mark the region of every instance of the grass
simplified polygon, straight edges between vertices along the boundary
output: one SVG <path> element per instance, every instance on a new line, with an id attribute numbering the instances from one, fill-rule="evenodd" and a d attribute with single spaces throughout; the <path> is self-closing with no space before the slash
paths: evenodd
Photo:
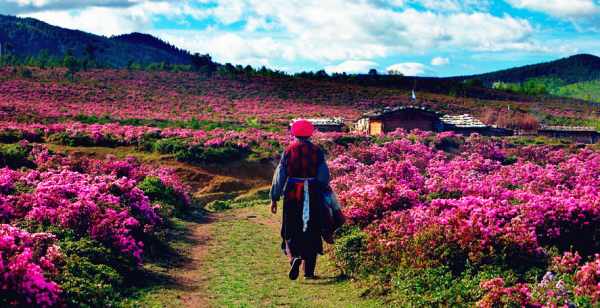
<path id="1" fill-rule="evenodd" d="M 122 159 L 128 157 L 135 157 L 141 162 L 151 162 L 172 159 L 172 155 L 167 155 L 154 152 L 145 152 L 136 150 L 134 146 L 122 147 L 115 147 L 113 148 L 97 146 L 83 147 L 85 146 L 66 146 L 49 143 L 45 143 L 45 145 L 50 150 L 57 153 L 70 153 L 75 154 L 79 153 L 94 157 L 102 158 L 108 155 L 112 155 L 119 159 Z"/>
<path id="2" fill-rule="evenodd" d="M 186 294 L 198 291 L 199 285 L 194 283 L 186 283 L 187 281 L 181 278 L 181 273 L 186 272 L 191 263 L 193 263 L 193 248 L 200 244 L 192 231 L 195 226 L 206 222 L 201 212 L 193 212 L 183 219 L 175 218 L 171 219 L 171 228 L 167 236 L 168 245 L 162 248 L 158 247 L 156 254 L 148 258 L 148 262 L 144 265 L 145 277 L 141 277 L 136 286 L 138 290 L 122 301 L 121 306 L 126 307 L 181 307 L 185 305 L 184 298 Z"/>
<path id="3" fill-rule="evenodd" d="M 292 307 L 380 307 L 385 305 L 375 299 L 361 297 L 363 291 L 354 283 L 339 276 L 339 273 L 325 256 L 320 257 L 317 270 L 320 279 L 312 281 L 304 281 L 301 277 L 296 281 L 290 281 L 287 276 L 288 262 L 279 249 L 279 215 L 271 215 L 265 203 L 246 208 L 234 209 L 216 214 L 212 222 L 201 225 L 197 222 L 182 222 L 178 229 L 181 233 L 181 239 L 174 242 L 173 247 L 197 262 L 189 261 L 185 265 L 178 262 L 167 264 L 156 263 L 147 265 L 147 269 L 156 275 L 162 274 L 172 278 L 163 284 L 154 284 L 141 289 L 134 297 L 124 302 L 125 307 L 273 307 L 277 306 Z M 196 232 L 207 232 L 209 241 L 202 243 L 192 237 L 192 233 L 199 226 Z"/>
<path id="4" fill-rule="evenodd" d="M 379 307 L 381 303 L 373 299 L 360 298 L 361 290 L 350 281 L 343 279 L 326 257 L 320 257 L 317 270 L 320 279 L 312 281 L 305 281 L 301 278 L 297 281 L 290 281 L 286 275 L 289 268 L 287 258 L 280 252 L 279 220 L 268 212 L 268 206 L 262 204 L 257 206 L 233 210 L 225 214 L 225 218 L 214 223 L 214 243 L 209 252 L 207 260 L 208 290 L 212 305 L 219 307 L 272 307 L 277 306 L 300 307 Z"/>

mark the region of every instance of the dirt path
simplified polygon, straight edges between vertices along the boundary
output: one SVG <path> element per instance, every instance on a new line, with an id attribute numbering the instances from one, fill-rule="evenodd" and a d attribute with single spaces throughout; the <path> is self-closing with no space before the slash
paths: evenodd
<path id="1" fill-rule="evenodd" d="M 213 222 L 213 245 L 209 245 L 209 252 L 205 260 L 204 267 L 208 283 L 207 287 L 210 305 L 216 307 L 271 307 L 275 306 L 296 307 L 375 307 L 382 306 L 377 301 L 361 298 L 362 290 L 347 280 L 339 279 L 339 273 L 326 257 L 320 257 L 317 272 L 319 279 L 309 281 L 301 279 L 291 282 L 286 275 L 289 268 L 287 257 L 283 256 L 279 248 L 279 215 L 272 215 L 268 210 L 268 206 L 264 204 L 248 208 L 233 210 L 224 213 L 220 219 Z"/>

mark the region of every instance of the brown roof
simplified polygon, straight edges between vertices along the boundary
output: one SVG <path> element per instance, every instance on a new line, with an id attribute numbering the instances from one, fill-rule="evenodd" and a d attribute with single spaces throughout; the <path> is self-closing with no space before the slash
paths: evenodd
<path id="1" fill-rule="evenodd" d="M 363 118 L 374 118 L 382 116 L 388 114 L 403 110 L 418 110 L 433 113 L 437 115 L 437 116 L 441 116 L 443 115 L 439 112 L 435 111 L 426 107 L 416 106 L 408 105 L 410 106 L 405 106 L 387 107 L 383 108 L 383 109 L 371 111 L 364 113 Z"/>

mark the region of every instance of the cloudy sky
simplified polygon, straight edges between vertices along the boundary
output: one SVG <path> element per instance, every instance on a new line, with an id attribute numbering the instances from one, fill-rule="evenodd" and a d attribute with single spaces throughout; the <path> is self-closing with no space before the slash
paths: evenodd
<path id="1" fill-rule="evenodd" d="M 86 31 L 107 36 L 138 31 L 152 34 L 190 51 L 210 54 L 218 61 L 224 63 L 262 65 L 290 72 L 324 69 L 330 72 L 366 73 L 371 67 L 381 71 L 396 70 L 408 75 L 435 76 L 465 75 L 550 60 L 578 53 L 600 54 L 600 0 L 301 0 L 0 0 L 0 14 L 34 17 L 58 26 Z"/>

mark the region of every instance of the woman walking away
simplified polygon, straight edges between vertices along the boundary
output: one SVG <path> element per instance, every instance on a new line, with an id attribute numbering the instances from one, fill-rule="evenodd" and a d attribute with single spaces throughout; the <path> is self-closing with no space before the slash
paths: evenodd
<path id="1" fill-rule="evenodd" d="M 289 278 L 293 280 L 298 278 L 301 264 L 304 263 L 304 279 L 315 279 L 314 273 L 318 254 L 323 254 L 322 234 L 324 205 L 323 192 L 329 185 L 329 172 L 322 149 L 309 141 L 314 129 L 312 123 L 306 120 L 297 120 L 292 124 L 291 133 L 297 138 L 285 149 L 274 175 L 271 190 L 271 210 L 274 215 L 277 211 L 277 202 L 283 195 L 283 215 L 281 231 L 282 240 L 282 248 L 290 260 L 291 268 L 289 272 Z"/>

